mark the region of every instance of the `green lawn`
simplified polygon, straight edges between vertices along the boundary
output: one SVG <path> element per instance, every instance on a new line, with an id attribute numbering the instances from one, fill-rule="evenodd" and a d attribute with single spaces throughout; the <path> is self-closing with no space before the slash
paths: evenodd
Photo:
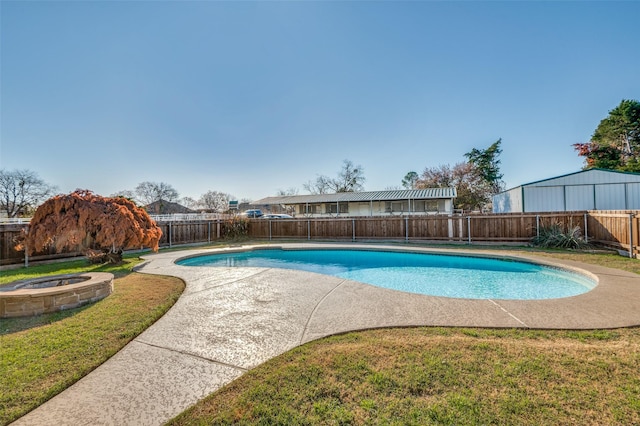
<path id="1" fill-rule="evenodd" d="M 127 259 L 126 265 L 117 266 L 90 266 L 83 260 L 2 272 L 0 283 L 49 274 L 68 273 L 91 270 L 110 271 L 117 277 L 114 282 L 115 293 L 100 301 L 80 308 L 30 318 L 0 319 L 0 424 L 7 424 L 41 404 L 69 386 L 105 361 L 164 314 L 175 302 L 184 288 L 184 284 L 180 279 L 131 273 L 131 269 L 139 260 Z"/>
<path id="2" fill-rule="evenodd" d="M 427 328 L 411 328 L 364 331 L 326 338 L 297 348 L 258 367 L 199 403 L 172 421 L 171 425 L 216 425 L 221 424 L 278 425 L 417 425 L 440 424 L 463 425 L 572 425 L 621 425 L 640 424 L 640 329 L 580 332 Z"/>

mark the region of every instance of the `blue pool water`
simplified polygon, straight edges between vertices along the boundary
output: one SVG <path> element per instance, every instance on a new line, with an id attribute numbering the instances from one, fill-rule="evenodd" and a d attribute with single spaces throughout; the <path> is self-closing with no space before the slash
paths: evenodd
<path id="1" fill-rule="evenodd" d="M 525 300 L 559 298 L 573 296 L 587 292 L 597 285 L 594 281 L 583 275 L 555 268 L 504 259 L 417 253 L 358 250 L 297 250 L 262 249 L 251 251 L 210 255 L 181 259 L 178 264 L 188 266 L 245 267 L 280 268 L 302 270 L 330 275 L 391 289 L 429 295 L 459 298 L 486 299 L 514 299 Z"/>

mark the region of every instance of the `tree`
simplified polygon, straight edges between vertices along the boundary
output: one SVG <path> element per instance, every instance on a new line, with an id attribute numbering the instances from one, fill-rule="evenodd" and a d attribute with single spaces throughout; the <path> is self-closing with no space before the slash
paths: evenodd
<path id="1" fill-rule="evenodd" d="M 359 165 L 354 165 L 352 161 L 345 159 L 343 165 L 336 178 L 332 178 L 322 175 L 318 176 L 315 181 L 310 181 L 302 186 L 312 194 L 338 193 L 345 192 L 359 192 L 364 190 L 363 184 L 366 179 L 364 176 L 364 169 Z"/>
<path id="2" fill-rule="evenodd" d="M 416 184 L 420 189 L 429 188 L 443 188 L 455 186 L 452 169 L 449 165 L 440 165 L 440 166 L 425 169 Z"/>
<path id="3" fill-rule="evenodd" d="M 110 197 L 121 197 L 126 198 L 132 201 L 136 199 L 136 195 L 134 191 L 130 190 L 122 190 L 117 192 L 110 195 Z"/>
<path id="4" fill-rule="evenodd" d="M 34 172 L 26 169 L 10 171 L 3 169 L 0 172 L 0 209 L 6 210 L 9 217 L 16 217 L 20 215 L 27 215 L 32 211 L 43 201 L 54 194 L 57 188 L 46 183 Z"/>
<path id="5" fill-rule="evenodd" d="M 409 171 L 402 180 L 402 186 L 406 189 L 416 189 L 416 185 L 419 179 L 419 177 L 418 173 L 414 171 Z"/>
<path id="6" fill-rule="evenodd" d="M 633 100 L 622 100 L 618 106 L 609 112 L 608 116 L 600 121 L 589 142 L 585 143 L 577 143 L 573 145 L 579 156 L 585 157 L 585 169 L 596 167 L 601 168 L 626 171 L 640 171 L 640 102 Z"/>
<path id="7" fill-rule="evenodd" d="M 202 208 L 208 211 L 219 213 L 227 211 L 229 207 L 229 200 L 235 198 L 231 195 L 226 193 L 215 191 L 209 191 L 202 195 L 197 204 Z"/>
<path id="8" fill-rule="evenodd" d="M 298 195 L 298 189 L 294 187 L 290 187 L 285 190 L 281 189 L 278 190 L 276 195 L 279 196 L 293 196 Z"/>
<path id="9" fill-rule="evenodd" d="M 308 181 L 307 183 L 303 184 L 303 188 L 311 194 L 325 194 L 331 192 L 331 187 L 330 178 L 323 175 L 319 175 L 315 181 Z"/>
<path id="10" fill-rule="evenodd" d="M 58 252 L 68 249 L 82 251 L 90 258 L 95 257 L 96 249 L 103 255 L 97 257 L 115 264 L 122 260 L 122 250 L 130 248 L 139 248 L 146 246 L 157 252 L 162 231 L 142 208 L 138 207 L 131 201 L 122 197 L 102 197 L 87 190 L 77 190 L 71 194 L 54 196 L 38 207 L 30 223 L 29 230 L 24 239 L 16 248 L 20 250 L 24 249 L 30 255 L 51 245 Z"/>
<path id="11" fill-rule="evenodd" d="M 633 100 L 622 100 L 618 106 L 609 112 L 609 116 L 602 120 L 594 132 L 591 140 L 602 145 L 609 145 L 617 147 L 627 156 L 636 156 L 640 147 L 640 102 Z"/>
<path id="12" fill-rule="evenodd" d="M 416 184 L 417 188 L 428 188 L 455 187 L 457 192 L 457 196 L 454 202 L 455 209 L 471 210 L 480 209 L 490 201 L 491 189 L 487 183 L 479 174 L 475 166 L 469 162 L 457 164 L 452 168 L 448 165 L 425 169 L 425 170 Z"/>
<path id="13" fill-rule="evenodd" d="M 332 180 L 332 188 L 336 193 L 347 192 L 359 192 L 364 190 L 363 184 L 365 180 L 363 167 L 359 165 L 354 165 L 352 161 L 345 159 L 341 170 L 340 170 L 336 179 Z"/>
<path id="14" fill-rule="evenodd" d="M 494 194 L 498 193 L 503 189 L 504 185 L 502 181 L 503 174 L 500 173 L 499 167 L 500 161 L 498 158 L 502 151 L 500 148 L 501 142 L 501 138 L 484 150 L 474 148 L 469 152 L 464 155 L 474 167 L 479 175 L 480 178 L 488 184 Z"/>
<path id="15" fill-rule="evenodd" d="M 184 197 L 180 200 L 180 204 L 181 204 L 186 207 L 193 210 L 197 210 L 200 206 L 199 207 L 199 202 L 191 197 L 186 196 L 188 197 Z"/>
<path id="16" fill-rule="evenodd" d="M 162 182 L 159 183 L 146 181 L 139 184 L 135 189 L 136 198 L 141 205 L 148 205 L 158 201 L 163 201 L 176 202 L 179 197 L 178 192 L 169 184 Z"/>
<path id="17" fill-rule="evenodd" d="M 578 152 L 578 156 L 585 156 L 585 164 L 584 169 L 597 168 L 612 170 L 617 170 L 625 168 L 622 163 L 623 153 L 618 147 L 610 145 L 601 145 L 596 142 L 591 142 L 587 143 L 577 143 L 573 145 Z"/>

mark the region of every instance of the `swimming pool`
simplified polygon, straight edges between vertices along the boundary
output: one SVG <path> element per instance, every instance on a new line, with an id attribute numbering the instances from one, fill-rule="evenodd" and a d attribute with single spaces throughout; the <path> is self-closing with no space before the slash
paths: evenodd
<path id="1" fill-rule="evenodd" d="M 176 264 L 187 266 L 280 268 L 300 270 L 336 276 L 377 286 L 401 291 L 436 296 L 476 299 L 507 299 L 530 300 L 560 298 L 574 296 L 587 292 L 595 287 L 596 282 L 585 275 L 558 268 L 508 259 L 489 258 L 440 254 L 388 251 L 330 249 L 293 250 L 271 249 L 255 250 L 215 254 L 179 259 Z"/>

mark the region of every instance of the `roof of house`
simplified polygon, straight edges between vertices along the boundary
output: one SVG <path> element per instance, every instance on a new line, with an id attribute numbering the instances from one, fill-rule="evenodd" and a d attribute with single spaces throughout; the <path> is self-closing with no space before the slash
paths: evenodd
<path id="1" fill-rule="evenodd" d="M 267 197 L 253 202 L 252 205 L 276 205 L 307 204 L 346 202 L 392 201 L 402 200 L 439 199 L 451 199 L 457 196 L 456 188 L 450 187 L 446 188 L 433 188 L 409 190 L 393 190 L 366 192 L 350 192 L 327 194 L 281 196 Z"/>
<path id="2" fill-rule="evenodd" d="M 163 200 L 159 200 L 145 206 L 144 207 L 146 211 L 150 214 L 165 214 L 188 213 L 196 213 L 196 211 L 188 208 L 177 203 Z"/>

